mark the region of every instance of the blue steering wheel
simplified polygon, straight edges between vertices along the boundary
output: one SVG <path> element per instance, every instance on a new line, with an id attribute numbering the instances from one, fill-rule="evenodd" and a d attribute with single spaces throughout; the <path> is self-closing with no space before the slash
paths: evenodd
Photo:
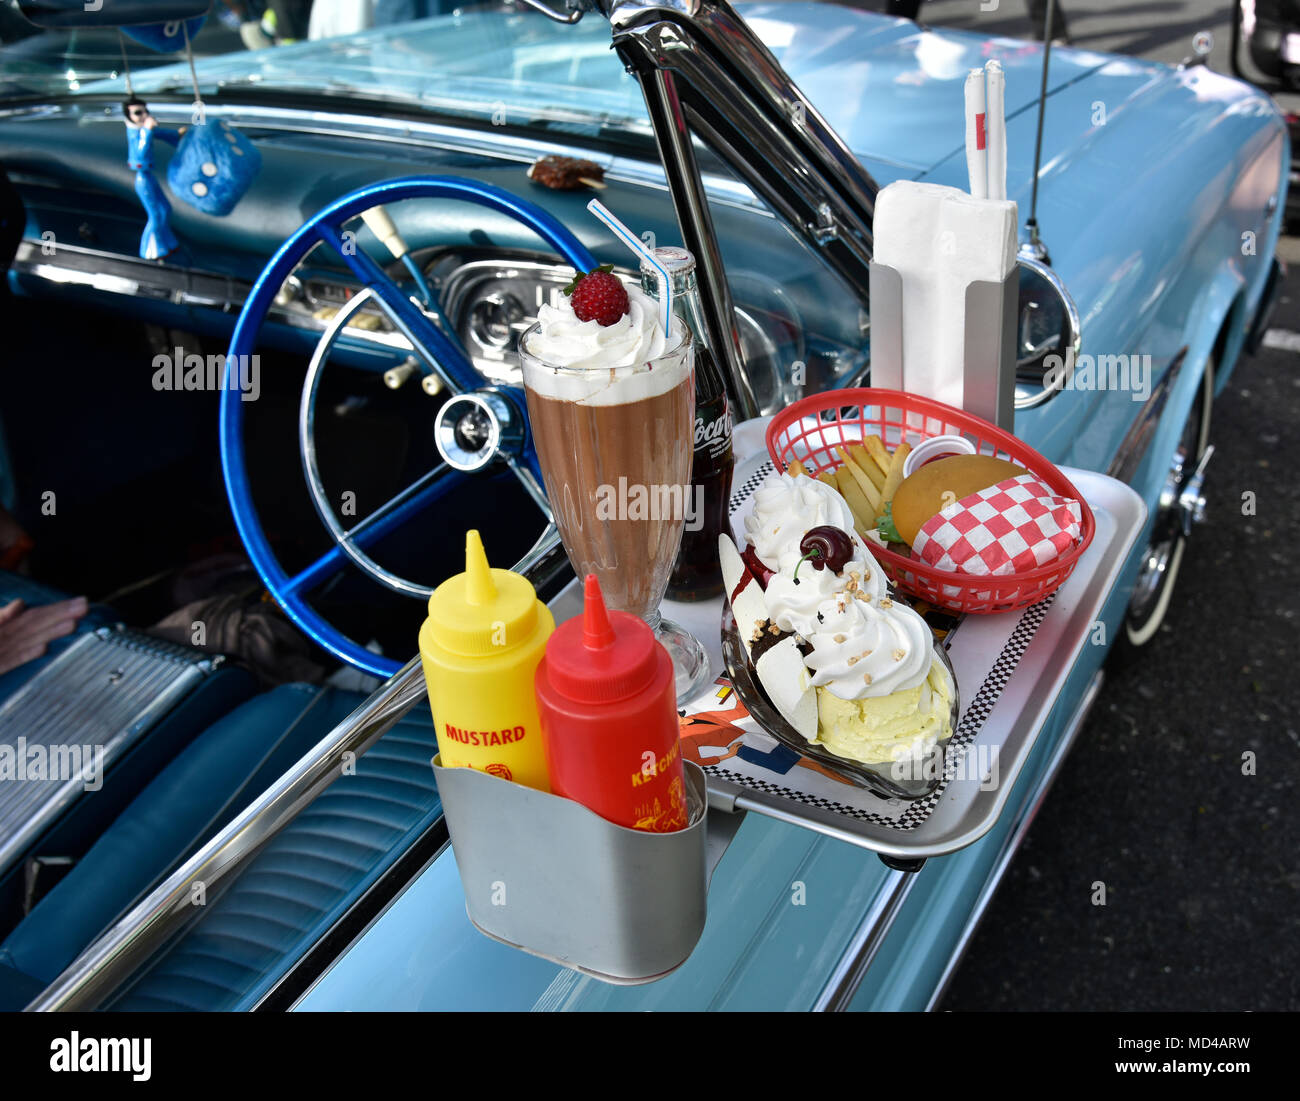
<path id="1" fill-rule="evenodd" d="M 253 564 L 269 592 L 293 622 L 323 648 L 353 667 L 386 679 L 399 670 L 399 662 L 372 653 L 336 629 L 309 606 L 305 596 L 352 561 L 365 567 L 369 561 L 358 549 L 384 537 L 458 485 L 468 473 L 504 460 L 542 508 L 546 507 L 540 471 L 521 389 L 489 386 L 456 343 L 436 325 L 357 244 L 357 236 L 343 228 L 348 221 L 381 204 L 416 198 L 460 199 L 504 214 L 529 227 L 577 270 L 588 271 L 596 266 L 588 250 L 552 214 L 497 187 L 461 177 L 404 177 L 358 189 L 322 209 L 283 244 L 259 276 L 235 325 L 220 400 L 220 446 L 223 475 L 236 527 Z M 344 533 L 327 520 L 336 545 L 310 565 L 290 577 L 273 553 L 254 508 L 243 448 L 244 407 L 235 371 L 256 349 L 258 332 L 283 282 L 320 241 L 332 248 L 373 297 L 379 308 L 411 344 L 424 372 L 436 374 L 453 395 L 438 413 L 437 433 L 443 462 Z M 456 411 L 488 430 L 489 443 L 475 452 L 457 446 Z"/>

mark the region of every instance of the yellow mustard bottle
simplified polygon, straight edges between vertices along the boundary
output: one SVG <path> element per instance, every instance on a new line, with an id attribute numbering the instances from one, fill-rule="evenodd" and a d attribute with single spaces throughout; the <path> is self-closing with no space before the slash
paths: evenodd
<path id="1" fill-rule="evenodd" d="M 489 567 L 479 532 L 470 529 L 466 537 L 466 570 L 442 583 L 429 597 L 428 616 L 419 633 L 419 645 L 442 766 L 470 767 L 546 792 L 550 787 L 534 688 L 534 675 L 554 626 L 554 618 L 527 578 L 508 570 Z"/>

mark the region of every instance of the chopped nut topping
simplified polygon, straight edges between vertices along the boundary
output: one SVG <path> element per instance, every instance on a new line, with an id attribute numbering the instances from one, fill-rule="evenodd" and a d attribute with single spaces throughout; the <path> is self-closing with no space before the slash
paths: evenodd
<path id="1" fill-rule="evenodd" d="M 847 665 L 851 666 L 855 664 L 860 660 L 858 656 L 850 656 L 847 661 Z"/>
<path id="2" fill-rule="evenodd" d="M 780 634 L 780 628 L 774 624 L 770 624 L 767 631 L 771 634 L 776 635 Z"/>
<path id="3" fill-rule="evenodd" d="M 869 604 L 871 603 L 871 596 L 863 590 L 859 590 L 854 593 L 855 598 Z"/>
<path id="4" fill-rule="evenodd" d="M 864 673 L 864 683 L 868 684 L 868 685 L 872 683 L 872 676 L 868 673 Z"/>
<path id="5" fill-rule="evenodd" d="M 833 641 L 837 643 L 842 643 L 846 641 L 846 634 L 838 633 L 833 636 Z"/>
<path id="6" fill-rule="evenodd" d="M 904 649 L 895 649 L 893 652 L 893 657 L 895 661 L 902 661 L 906 656 Z"/>
<path id="7" fill-rule="evenodd" d="M 894 602 L 888 597 L 886 597 L 881 600 L 880 605 L 883 608 L 892 608 Z"/>

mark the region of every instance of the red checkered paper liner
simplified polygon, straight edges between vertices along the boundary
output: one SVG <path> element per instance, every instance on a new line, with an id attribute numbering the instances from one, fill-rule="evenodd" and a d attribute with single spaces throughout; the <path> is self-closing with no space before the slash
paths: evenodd
<path id="1" fill-rule="evenodd" d="M 980 576 L 1010 575 L 1047 565 L 1072 548 L 1081 536 L 1082 512 L 1078 501 L 1054 495 L 1051 489 L 1032 474 L 1028 473 L 1003 481 L 949 505 L 922 526 L 912 546 L 913 554 L 938 569 Z"/>

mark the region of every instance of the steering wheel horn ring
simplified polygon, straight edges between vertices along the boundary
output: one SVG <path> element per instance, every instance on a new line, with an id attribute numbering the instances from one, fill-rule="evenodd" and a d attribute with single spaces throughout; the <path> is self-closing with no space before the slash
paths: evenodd
<path id="1" fill-rule="evenodd" d="M 521 457 L 527 437 L 527 420 L 516 408 L 514 402 L 502 392 L 494 387 L 453 396 L 443 405 L 437 416 L 434 429 L 436 446 L 443 460 L 453 469 L 467 473 L 477 472 L 506 456 L 517 459 Z"/>

